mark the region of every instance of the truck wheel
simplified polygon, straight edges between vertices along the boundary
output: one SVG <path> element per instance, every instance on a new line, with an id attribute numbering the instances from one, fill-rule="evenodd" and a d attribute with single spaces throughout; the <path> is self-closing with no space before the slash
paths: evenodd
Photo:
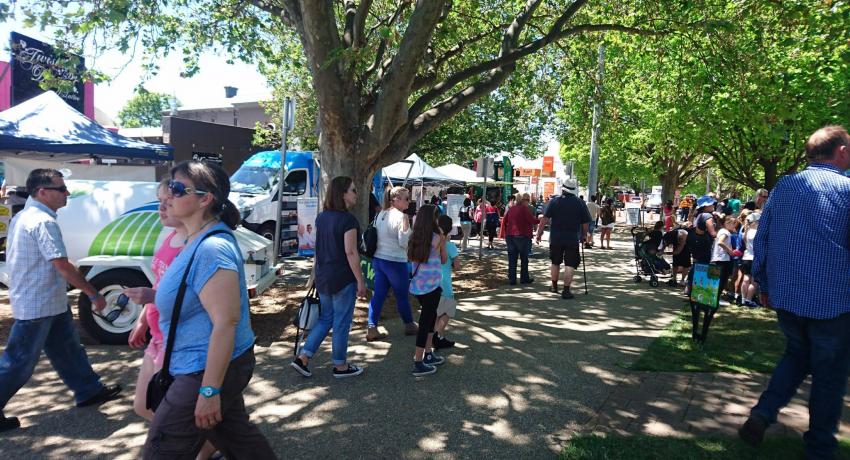
<path id="1" fill-rule="evenodd" d="M 79 316 L 82 327 L 96 340 L 102 344 L 127 345 L 129 335 L 144 306 L 132 302 L 128 302 L 123 312 L 111 323 L 104 318 L 112 311 L 119 310 L 116 301 L 124 288 L 133 287 L 151 287 L 150 283 L 144 274 L 138 270 L 120 268 L 106 271 L 92 278 L 89 282 L 106 298 L 106 307 L 98 316 L 94 314 L 91 302 L 86 294 L 81 294 L 78 299 Z"/>
<path id="2" fill-rule="evenodd" d="M 266 222 L 259 227 L 256 232 L 260 235 L 271 241 L 275 240 L 274 239 L 275 227 L 275 222 Z"/>

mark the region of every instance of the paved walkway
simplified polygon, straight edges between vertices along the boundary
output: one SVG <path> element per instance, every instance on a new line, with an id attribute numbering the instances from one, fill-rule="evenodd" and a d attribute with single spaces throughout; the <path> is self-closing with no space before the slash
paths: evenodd
<path id="1" fill-rule="evenodd" d="M 366 344 L 363 330 L 352 330 L 350 360 L 367 368 L 364 377 L 342 381 L 331 378 L 328 340 L 313 365 L 314 378 L 304 380 L 289 367 L 291 343 L 277 343 L 257 348 L 258 363 L 255 376 L 245 396 L 250 414 L 283 458 L 401 458 L 418 459 L 505 458 L 553 458 L 566 440 L 577 432 L 622 430 L 631 433 L 667 424 L 681 434 L 699 407 L 714 415 L 714 407 L 747 406 L 760 389 L 755 385 L 739 383 L 746 397 L 729 399 L 729 393 L 706 394 L 703 408 L 695 390 L 708 376 L 651 375 L 628 372 L 622 366 L 634 360 L 674 317 L 682 302 L 677 290 L 633 284 L 632 244 L 618 234 L 614 251 L 588 250 L 589 296 L 581 294 L 581 278 L 573 285 L 578 298 L 567 302 L 548 292 L 548 259 L 533 258 L 534 284 L 486 291 L 460 299 L 459 316 L 449 327 L 459 346 L 447 353 L 448 361 L 436 375 L 418 379 L 409 376 L 414 338 L 404 336 L 397 320 L 386 325 L 392 336 L 385 342 Z M 88 349 L 96 369 L 107 381 L 123 383 L 129 396 L 96 409 L 74 409 L 71 395 L 43 359 L 34 378 L 8 405 L 5 413 L 21 417 L 24 428 L 0 436 L 0 458 L 138 458 L 148 426 L 133 414 L 130 401 L 141 353 L 121 347 L 93 346 Z M 714 417 L 717 425 L 703 424 L 704 432 L 723 435 L 739 422 L 732 417 Z M 749 379 L 722 375 L 721 389 Z"/>

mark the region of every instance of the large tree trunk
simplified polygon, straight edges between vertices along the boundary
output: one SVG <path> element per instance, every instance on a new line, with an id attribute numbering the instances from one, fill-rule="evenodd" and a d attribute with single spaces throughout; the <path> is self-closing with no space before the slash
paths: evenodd
<path id="1" fill-rule="evenodd" d="M 777 181 L 778 169 L 776 160 L 769 159 L 766 161 L 762 160 L 758 161 L 763 168 L 764 172 L 764 178 L 763 185 L 765 189 L 771 190 L 775 185 Z"/>
<path id="2" fill-rule="evenodd" d="M 670 201 L 674 200 L 675 192 L 679 186 L 679 182 L 678 169 L 675 164 L 672 164 L 664 174 L 659 177 L 662 183 L 662 202 L 665 203 L 669 200 Z"/>
<path id="3" fill-rule="evenodd" d="M 320 161 L 321 165 L 322 183 L 323 188 L 321 193 L 324 198 L 331 180 L 338 176 L 347 176 L 352 178 L 357 191 L 358 199 L 354 208 L 350 210 L 360 222 L 361 228 L 365 228 L 368 224 L 369 208 L 369 195 L 372 190 L 372 181 L 375 170 L 369 167 L 365 161 L 358 161 L 362 154 L 353 150 L 352 145 L 347 148 L 335 149 L 320 140 L 321 148 Z"/>

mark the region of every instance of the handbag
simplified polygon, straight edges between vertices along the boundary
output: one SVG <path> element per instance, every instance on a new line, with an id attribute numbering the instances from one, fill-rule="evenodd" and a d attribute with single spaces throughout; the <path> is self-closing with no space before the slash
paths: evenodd
<path id="1" fill-rule="evenodd" d="M 187 287 L 187 277 L 197 250 L 201 243 L 199 242 L 192 254 L 187 265 L 180 283 L 172 312 L 162 369 L 155 374 L 147 384 L 146 403 L 146 408 L 155 412 L 157 408 L 165 397 L 170 386 L 173 382 L 174 378 L 169 371 L 171 355 L 173 350 L 175 335 L 185 292 Z M 217 230 L 204 235 L 201 241 L 213 235 L 225 233 L 230 235 L 230 232 L 225 230 Z"/>
<path id="2" fill-rule="evenodd" d="M 321 312 L 321 307 L 320 300 L 315 289 L 315 283 L 308 291 L 302 302 L 296 318 L 296 327 L 303 330 L 311 330 L 317 322 Z"/>
<path id="3" fill-rule="evenodd" d="M 361 248 L 361 253 L 368 257 L 373 257 L 377 249 L 378 239 L 378 232 L 375 223 L 378 217 L 385 213 L 385 211 L 380 211 L 375 217 L 363 234 L 362 237 Z"/>
<path id="4" fill-rule="evenodd" d="M 316 324 L 321 314 L 321 302 L 316 290 L 315 283 L 313 283 L 302 301 L 300 308 L 294 319 L 294 324 L 296 328 L 296 332 L 294 340 L 293 356 L 297 356 L 300 349 L 300 344 L 302 340 L 307 338 L 305 332 L 313 328 Z"/>

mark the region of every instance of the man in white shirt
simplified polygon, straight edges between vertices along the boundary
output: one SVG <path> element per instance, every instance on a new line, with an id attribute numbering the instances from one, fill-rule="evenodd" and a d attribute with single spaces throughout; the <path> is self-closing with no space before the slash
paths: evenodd
<path id="1" fill-rule="evenodd" d="M 0 432 L 17 428 L 21 425 L 16 417 L 5 418 L 3 409 L 12 396 L 30 379 L 43 349 L 61 379 L 74 393 L 77 407 L 97 405 L 116 398 L 122 389 L 119 385 L 104 386 L 91 367 L 75 326 L 68 302 L 67 286 L 69 282 L 88 296 L 96 311 L 100 311 L 106 306 L 105 299 L 68 260 L 60 229 L 56 220 L 58 210 L 66 205 L 69 193 L 60 172 L 52 169 L 36 169 L 31 172 L 27 180 L 27 188 L 30 196 L 24 209 L 12 219 L 7 241 L 7 262 L 10 272 L 9 298 L 15 320 L 4 352 L 0 360 Z"/>

